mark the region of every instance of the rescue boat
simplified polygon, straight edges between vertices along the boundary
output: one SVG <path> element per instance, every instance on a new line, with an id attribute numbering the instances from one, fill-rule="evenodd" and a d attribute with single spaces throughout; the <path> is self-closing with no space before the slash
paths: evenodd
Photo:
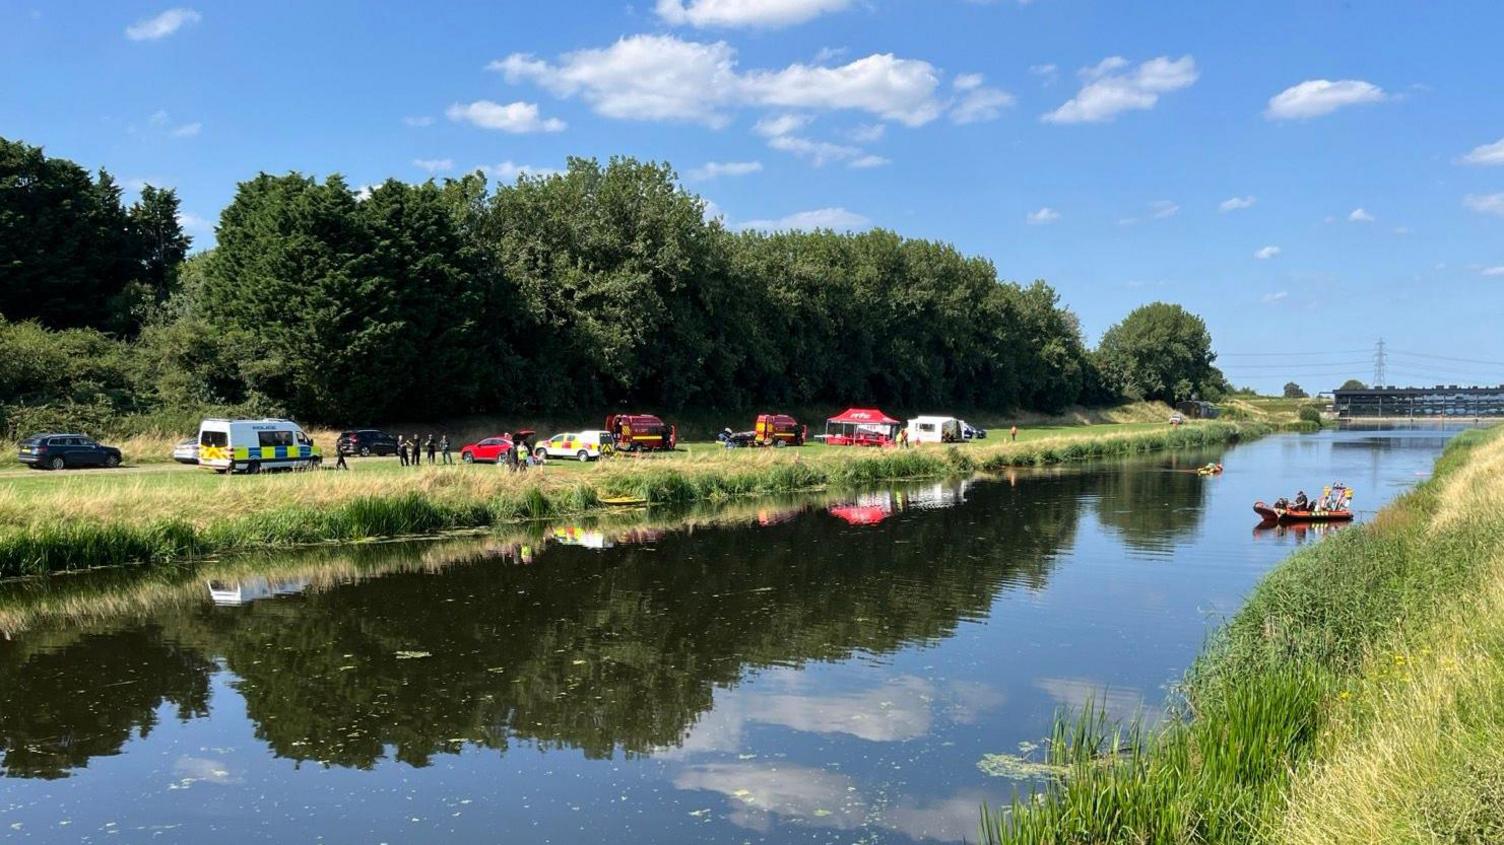
<path id="1" fill-rule="evenodd" d="M 1283 524 L 1325 522 L 1344 522 L 1353 520 L 1353 513 L 1348 510 L 1332 510 L 1318 511 L 1275 508 L 1261 501 L 1254 502 L 1253 509 L 1266 523 L 1278 523 Z"/>

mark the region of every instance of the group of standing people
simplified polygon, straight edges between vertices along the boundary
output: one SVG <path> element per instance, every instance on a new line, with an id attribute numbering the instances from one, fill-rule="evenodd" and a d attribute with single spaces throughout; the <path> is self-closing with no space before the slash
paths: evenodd
<path id="1" fill-rule="evenodd" d="M 438 456 L 442 455 L 442 464 L 453 464 L 450 441 L 446 433 L 437 437 L 431 433 L 421 440 L 417 434 L 408 436 L 398 435 L 398 455 L 402 466 L 422 466 L 423 453 L 426 452 L 428 465 L 439 463 Z"/>

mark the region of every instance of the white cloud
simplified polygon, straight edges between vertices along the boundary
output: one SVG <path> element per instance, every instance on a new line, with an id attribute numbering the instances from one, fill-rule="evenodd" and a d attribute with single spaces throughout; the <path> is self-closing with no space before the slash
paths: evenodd
<path id="1" fill-rule="evenodd" d="M 702 198 L 703 206 L 703 219 L 708 222 L 719 218 L 724 221 L 724 210 L 716 203 L 710 199 Z"/>
<path id="2" fill-rule="evenodd" d="M 1503 265 L 1484 268 L 1480 271 L 1482 276 L 1495 277 L 1504 276 L 1504 265 Z"/>
<path id="3" fill-rule="evenodd" d="M 776 150 L 787 152 L 809 161 L 817 167 L 833 162 L 854 162 L 867 156 L 864 150 L 859 147 L 815 140 L 793 135 L 777 135 L 768 140 L 768 146 Z"/>
<path id="4" fill-rule="evenodd" d="M 776 70 L 738 71 L 735 49 L 724 42 L 700 43 L 662 35 L 638 35 L 622 38 L 610 47 L 567 52 L 555 64 L 521 53 L 490 63 L 487 68 L 502 72 L 509 82 L 531 81 L 562 97 L 580 96 L 600 115 L 622 119 L 689 121 L 717 128 L 729 122 L 729 110 L 739 106 L 862 111 L 913 126 L 931 122 L 945 106 L 935 98 L 940 74 L 929 62 L 898 58 L 891 54 L 875 54 L 835 67 L 795 64 Z"/>
<path id="5" fill-rule="evenodd" d="M 454 166 L 453 159 L 414 159 L 412 163 L 417 167 L 431 173 L 452 170 Z"/>
<path id="6" fill-rule="evenodd" d="M 774 137 L 791 134 L 809 124 L 811 120 L 808 116 L 791 113 L 786 113 L 760 119 L 754 126 L 755 132 L 766 137 Z"/>
<path id="7" fill-rule="evenodd" d="M 148 125 L 162 132 L 171 137 L 190 137 L 197 136 L 202 131 L 202 123 L 196 122 L 175 125 L 169 113 L 165 110 L 158 110 L 148 117 Z M 135 132 L 134 126 L 129 130 Z"/>
<path id="8" fill-rule="evenodd" d="M 959 91 L 968 91 L 980 87 L 984 81 L 984 76 L 979 73 L 958 74 L 953 80 L 953 87 Z"/>
<path id="9" fill-rule="evenodd" d="M 1466 164 L 1481 165 L 1504 165 L 1504 137 L 1491 144 L 1480 145 L 1462 157 L 1461 161 Z"/>
<path id="10" fill-rule="evenodd" d="M 764 168 L 760 161 L 742 161 L 740 162 L 708 162 L 687 172 L 688 178 L 699 181 L 714 179 L 723 176 L 738 176 L 759 172 Z"/>
<path id="11" fill-rule="evenodd" d="M 870 168 L 890 163 L 888 159 L 870 153 L 858 146 L 815 140 L 792 134 L 812 122 L 810 116 L 794 113 L 786 113 L 763 118 L 754 127 L 754 132 L 768 138 L 767 143 L 770 148 L 795 155 L 808 161 L 817 167 L 834 162 L 844 162 L 851 168 Z"/>
<path id="12" fill-rule="evenodd" d="M 1254 254 L 1255 259 L 1266 260 L 1271 259 L 1277 256 L 1281 253 L 1281 247 L 1270 245 L 1258 249 Z"/>
<path id="13" fill-rule="evenodd" d="M 1279 291 L 1264 295 L 1261 300 L 1265 303 L 1273 303 L 1281 301 L 1289 297 L 1288 291 Z"/>
<path id="14" fill-rule="evenodd" d="M 1028 73 L 1032 75 L 1044 78 L 1048 82 L 1052 81 L 1058 76 L 1058 68 L 1055 64 L 1048 63 L 1032 65 L 1028 69 Z"/>
<path id="15" fill-rule="evenodd" d="M 1045 122 L 1067 124 L 1111 121 L 1124 111 L 1153 109 L 1161 95 L 1189 87 L 1198 79 L 1198 73 L 1193 56 L 1187 55 L 1174 60 L 1164 56 L 1145 61 L 1135 69 L 1125 70 L 1131 64 L 1121 57 L 1109 57 L 1095 66 L 1082 69 L 1081 75 L 1085 83 L 1076 96 L 1042 118 Z"/>
<path id="16" fill-rule="evenodd" d="M 872 223 L 868 218 L 840 207 L 832 207 L 794 213 L 781 218 L 769 220 L 751 220 L 740 224 L 735 228 L 773 231 L 827 229 L 847 231 L 867 228 Z"/>
<path id="17" fill-rule="evenodd" d="M 510 183 L 516 181 L 518 177 L 524 175 L 538 177 L 556 175 L 563 172 L 557 169 L 515 163 L 508 160 L 494 165 L 479 165 L 475 169 L 498 181 Z"/>
<path id="18" fill-rule="evenodd" d="M 886 134 L 886 125 L 879 123 L 858 125 L 845 133 L 847 137 L 858 143 L 871 143 L 881 140 Z"/>
<path id="19" fill-rule="evenodd" d="M 201 21 L 201 15 L 195 9 L 178 7 L 170 9 L 154 17 L 141 20 L 132 24 L 125 29 L 126 38 L 134 41 L 153 40 L 161 39 L 173 34 L 186 25 Z"/>
<path id="20" fill-rule="evenodd" d="M 1265 112 L 1266 119 L 1275 120 L 1306 119 L 1326 115 L 1346 106 L 1385 101 L 1389 96 L 1379 87 L 1362 80 L 1347 80 L 1333 81 L 1322 79 L 1305 81 L 1284 90 L 1270 99 Z"/>
<path id="21" fill-rule="evenodd" d="M 688 0 L 658 0 L 655 11 L 664 22 L 674 26 L 688 25 L 698 28 L 779 28 L 803 23 L 823 14 L 840 11 L 852 5 L 853 0 Z"/>
<path id="22" fill-rule="evenodd" d="M 1407 236 L 1413 233 L 1410 228 L 1403 226 L 1393 228 L 1392 232 L 1397 236 Z"/>
<path id="23" fill-rule="evenodd" d="M 824 64 L 844 58 L 849 52 L 849 48 L 845 47 L 822 47 L 816 53 L 813 59 L 813 63 L 818 64 Z"/>
<path id="24" fill-rule="evenodd" d="M 426 127 L 431 125 L 435 122 L 433 116 L 406 116 L 401 120 L 405 125 L 411 127 Z"/>
<path id="25" fill-rule="evenodd" d="M 1027 223 L 1035 225 L 1043 225 L 1053 223 L 1061 219 L 1061 215 L 1058 211 L 1046 206 L 1028 214 L 1026 217 Z"/>
<path id="26" fill-rule="evenodd" d="M 1349 222 L 1359 222 L 1364 223 L 1373 222 L 1376 218 L 1370 213 L 1363 208 L 1359 207 L 1354 209 L 1347 217 Z"/>
<path id="27" fill-rule="evenodd" d="M 1256 198 L 1252 196 L 1246 196 L 1242 197 L 1233 197 L 1223 201 L 1219 205 L 1219 211 L 1223 213 L 1250 208 L 1256 203 Z"/>
<path id="28" fill-rule="evenodd" d="M 188 212 L 179 212 L 176 219 L 180 226 L 185 230 L 192 232 L 212 232 L 214 226 L 214 222 Z"/>
<path id="29" fill-rule="evenodd" d="M 556 118 L 541 118 L 538 105 L 519 101 L 504 105 L 487 100 L 480 100 L 467 104 L 454 103 L 445 112 L 450 121 L 470 123 L 481 128 L 494 129 L 514 134 L 541 132 L 559 132 L 566 128 L 566 123 Z"/>
<path id="30" fill-rule="evenodd" d="M 1013 95 L 1003 90 L 984 86 L 984 77 L 980 74 L 961 74 L 953 80 L 953 87 L 962 94 L 950 113 L 950 120 L 959 125 L 994 120 L 1000 115 L 1002 109 L 1013 105 L 1015 101 Z"/>
<path id="31" fill-rule="evenodd" d="M 1504 215 L 1504 192 L 1485 195 L 1466 195 L 1463 199 L 1464 206 L 1475 212 L 1499 215 Z"/>
<path id="32" fill-rule="evenodd" d="M 1159 200 L 1150 204 L 1150 216 L 1155 219 L 1164 219 L 1177 215 L 1180 209 L 1180 205 L 1168 200 Z"/>

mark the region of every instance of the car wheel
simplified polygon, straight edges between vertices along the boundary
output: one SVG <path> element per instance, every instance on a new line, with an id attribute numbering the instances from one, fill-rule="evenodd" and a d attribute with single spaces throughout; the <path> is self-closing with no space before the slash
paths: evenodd
<path id="1" fill-rule="evenodd" d="M 587 462 L 591 459 L 588 450 L 582 449 L 577 452 L 577 457 L 580 462 Z"/>
<path id="2" fill-rule="evenodd" d="M 49 460 L 48 465 L 51 470 L 63 470 L 66 466 L 66 460 L 61 456 L 55 456 Z"/>
<path id="3" fill-rule="evenodd" d="M 787 446 L 787 441 L 775 439 L 773 443 L 774 448 L 783 448 Z"/>
<path id="4" fill-rule="evenodd" d="M 468 464 L 472 464 L 476 461 L 473 453 L 467 451 L 462 453 L 462 461 Z"/>
<path id="5" fill-rule="evenodd" d="M 359 451 L 361 457 L 369 457 L 371 452 L 370 448 L 366 446 L 362 446 Z"/>
<path id="6" fill-rule="evenodd" d="M 541 460 L 545 460 L 548 456 L 547 448 L 540 446 L 535 449 L 533 453 L 535 456 Z"/>
<path id="7" fill-rule="evenodd" d="M 258 462 L 251 462 L 246 465 L 246 472 L 249 474 L 259 474 L 261 470 L 261 464 Z"/>
<path id="8" fill-rule="evenodd" d="M 120 466 L 121 460 L 118 456 L 112 454 L 106 456 L 104 464 L 105 468 L 116 468 Z"/>

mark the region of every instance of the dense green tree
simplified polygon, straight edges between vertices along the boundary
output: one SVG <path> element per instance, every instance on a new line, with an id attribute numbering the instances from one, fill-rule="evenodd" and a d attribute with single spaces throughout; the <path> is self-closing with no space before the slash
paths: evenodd
<path id="1" fill-rule="evenodd" d="M 1308 398 L 1308 394 L 1299 384 L 1292 381 L 1285 384 L 1283 388 L 1283 398 Z"/>
<path id="2" fill-rule="evenodd" d="M 360 202 L 338 175 L 321 184 L 301 175 L 261 176 L 243 185 L 221 219 L 218 245 L 206 265 L 202 294 L 212 305 L 203 314 L 210 324 L 249 337 L 240 368 L 248 387 L 258 394 L 284 401 L 293 413 L 324 419 L 359 419 L 406 412 L 416 406 L 437 414 L 469 410 L 478 373 L 495 363 L 477 352 L 476 251 L 462 236 L 442 191 L 432 184 L 411 186 L 390 179 Z"/>
<path id="3" fill-rule="evenodd" d="M 1136 309 L 1104 334 L 1099 347 L 1099 360 L 1106 376 L 1121 394 L 1130 398 L 1173 402 L 1200 396 L 1208 387 L 1220 389 L 1225 381 L 1215 367 L 1210 335 L 1203 320 L 1177 305 L 1155 302 Z"/>
<path id="4" fill-rule="evenodd" d="M 1366 390 L 1368 385 L 1357 379 L 1348 379 L 1337 389 L 1345 391 L 1356 390 Z"/>
<path id="5" fill-rule="evenodd" d="M 137 278 L 149 291 L 156 304 L 165 301 L 176 289 L 179 268 L 187 256 L 192 240 L 183 230 L 179 218 L 180 206 L 175 191 L 146 185 L 142 188 L 139 199 L 129 208 L 128 218 L 134 235 L 138 242 L 141 267 Z"/>
<path id="6" fill-rule="evenodd" d="M 54 328 L 108 325 L 134 271 L 135 248 L 129 221 L 117 185 L 109 174 L 101 170 L 96 178 L 70 160 L 46 157 L 41 148 L 0 138 L 0 313 L 13 320 L 37 319 Z"/>

